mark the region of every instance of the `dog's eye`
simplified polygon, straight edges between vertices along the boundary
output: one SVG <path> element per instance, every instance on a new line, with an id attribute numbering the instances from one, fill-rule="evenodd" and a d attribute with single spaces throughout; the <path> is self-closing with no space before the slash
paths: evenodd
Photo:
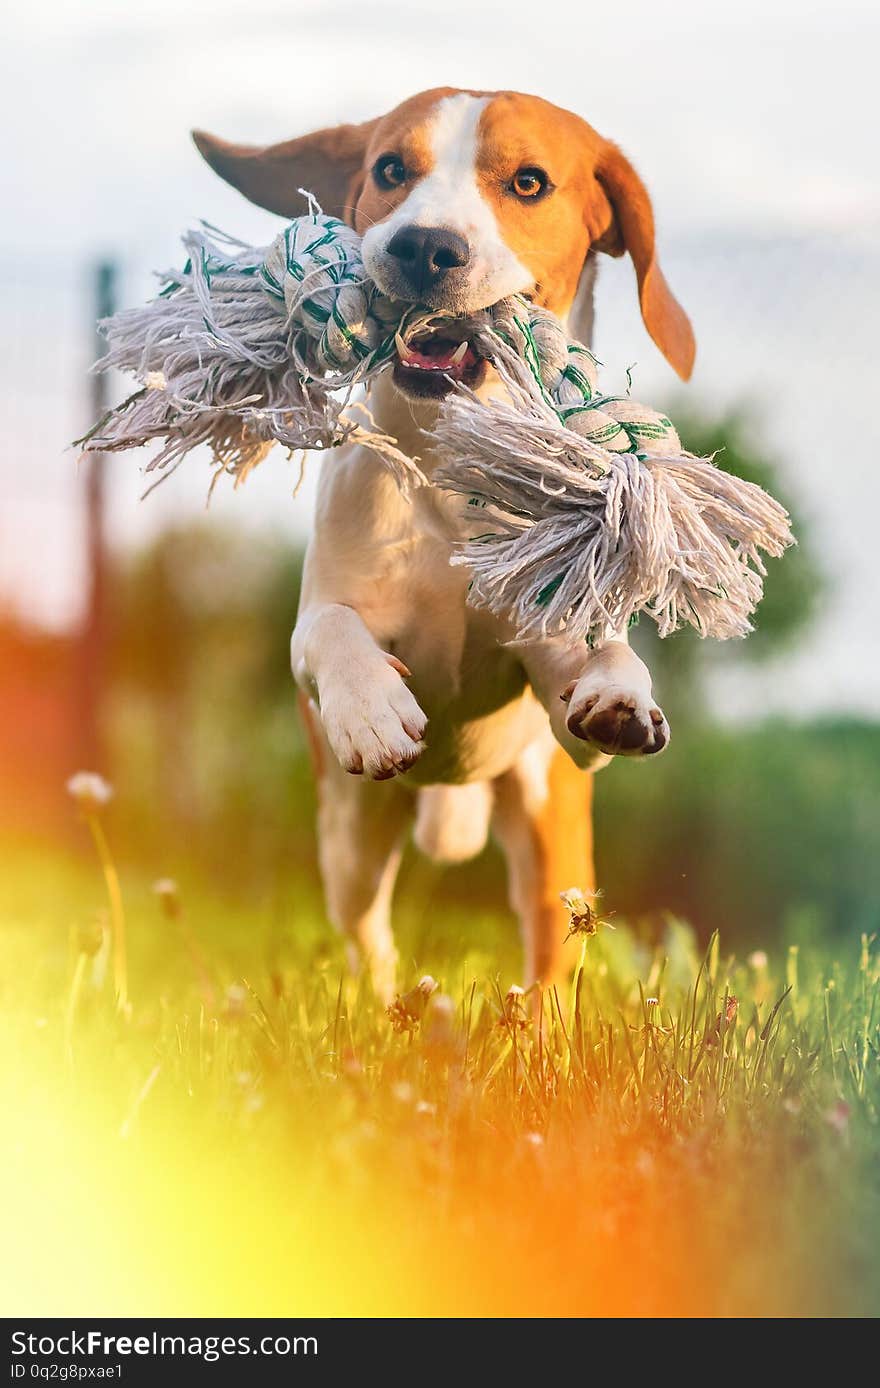
<path id="1" fill-rule="evenodd" d="M 405 182 L 406 172 L 403 162 L 397 155 L 385 154 L 378 159 L 373 168 L 373 176 L 379 187 L 386 189 L 399 187 Z"/>
<path id="2" fill-rule="evenodd" d="M 518 170 L 511 181 L 510 188 L 515 195 L 522 199 L 533 199 L 541 195 L 547 190 L 549 182 L 547 173 L 540 168 L 528 166 Z"/>

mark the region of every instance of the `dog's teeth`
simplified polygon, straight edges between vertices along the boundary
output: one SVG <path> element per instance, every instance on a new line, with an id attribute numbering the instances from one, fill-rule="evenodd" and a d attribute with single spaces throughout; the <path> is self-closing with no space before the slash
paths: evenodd
<path id="1" fill-rule="evenodd" d="M 399 330 L 395 332 L 395 342 L 399 358 L 403 362 L 407 362 L 412 355 Z"/>
<path id="2" fill-rule="evenodd" d="M 449 360 L 451 365 L 457 365 L 462 362 L 467 352 L 469 344 L 464 339 Z"/>

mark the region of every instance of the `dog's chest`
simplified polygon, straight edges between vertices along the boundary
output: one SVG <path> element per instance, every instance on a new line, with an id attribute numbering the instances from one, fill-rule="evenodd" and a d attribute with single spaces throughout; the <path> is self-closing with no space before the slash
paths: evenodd
<path id="1" fill-rule="evenodd" d="M 467 572 L 450 568 L 447 553 L 445 566 L 427 556 L 424 566 L 417 563 L 409 574 L 407 597 L 388 645 L 411 670 L 409 685 L 428 719 L 427 747 L 408 778 L 423 784 L 490 779 L 508 770 L 546 722 L 546 715 L 532 694 L 522 666 L 514 650 L 501 643 L 502 634 L 495 620 L 466 606 Z"/>
<path id="2" fill-rule="evenodd" d="M 497 710 L 522 693 L 526 681 L 516 650 L 505 643 L 509 633 L 492 615 L 472 608 L 467 603 L 469 577 L 466 569 L 450 564 L 454 545 L 437 530 L 429 530 L 417 521 L 405 541 L 376 553 L 376 583 L 365 582 L 360 607 L 378 642 L 400 658 L 411 670 L 414 691 L 438 712 L 442 709 L 457 709 L 462 716 L 473 717 Z"/>

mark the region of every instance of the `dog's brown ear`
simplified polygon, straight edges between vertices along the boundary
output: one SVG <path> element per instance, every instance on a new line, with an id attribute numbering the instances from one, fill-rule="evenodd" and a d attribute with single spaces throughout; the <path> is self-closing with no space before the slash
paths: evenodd
<path id="1" fill-rule="evenodd" d="M 649 334 L 682 379 L 688 380 L 693 370 L 696 347 L 693 331 L 688 317 L 669 289 L 656 255 L 654 216 L 648 192 L 632 165 L 613 143 L 604 141 L 596 168 L 596 177 L 608 198 L 613 216 L 611 224 L 592 248 L 618 256 L 628 251 L 636 271 L 642 317 Z"/>
<path id="2" fill-rule="evenodd" d="M 324 129 L 280 143 L 261 147 L 233 144 L 201 130 L 192 131 L 192 137 L 202 156 L 218 174 L 256 204 L 287 217 L 295 217 L 306 209 L 300 189 L 313 193 L 324 212 L 352 223 L 368 141 L 376 120 L 356 125 L 343 125 Z"/>

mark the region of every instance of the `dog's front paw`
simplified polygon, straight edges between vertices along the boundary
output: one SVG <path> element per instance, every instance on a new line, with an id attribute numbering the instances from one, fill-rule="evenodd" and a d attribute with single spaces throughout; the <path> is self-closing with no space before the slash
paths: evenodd
<path id="1" fill-rule="evenodd" d="M 670 729 L 664 714 L 651 697 L 650 690 L 637 692 L 620 686 L 599 685 L 594 678 L 587 676 L 569 685 L 560 697 L 568 704 L 566 722 L 569 732 L 607 754 L 639 757 L 658 754 L 666 747 L 670 739 Z"/>
<path id="2" fill-rule="evenodd" d="M 417 760 L 424 748 L 423 738 L 427 719 L 401 676 L 409 671 L 390 655 L 367 670 L 353 670 L 343 684 L 321 691 L 320 705 L 322 721 L 330 746 L 344 770 L 376 780 L 384 780 L 406 771 Z"/>

